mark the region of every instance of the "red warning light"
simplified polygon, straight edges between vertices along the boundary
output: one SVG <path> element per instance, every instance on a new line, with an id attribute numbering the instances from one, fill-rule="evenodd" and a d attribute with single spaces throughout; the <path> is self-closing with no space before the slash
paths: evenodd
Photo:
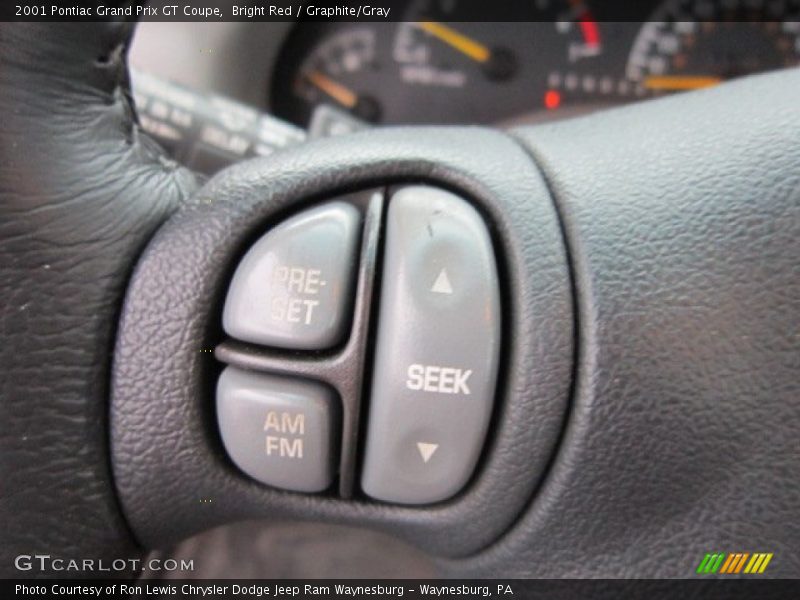
<path id="1" fill-rule="evenodd" d="M 561 103 L 561 95 L 558 91 L 554 90 L 548 90 L 544 96 L 544 104 L 546 109 L 551 110 L 555 109 L 559 107 Z"/>

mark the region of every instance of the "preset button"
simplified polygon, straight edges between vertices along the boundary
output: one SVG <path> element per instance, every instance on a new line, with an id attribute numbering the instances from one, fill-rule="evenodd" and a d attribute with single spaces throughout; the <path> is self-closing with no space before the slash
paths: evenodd
<path id="1" fill-rule="evenodd" d="M 223 328 L 232 337 L 245 341 L 292 349 L 325 349 L 340 342 L 350 321 L 361 217 L 359 211 L 352 205 L 342 202 L 333 202 L 304 211 L 282 223 L 263 236 L 247 253 L 237 268 L 229 290 L 223 315 Z"/>

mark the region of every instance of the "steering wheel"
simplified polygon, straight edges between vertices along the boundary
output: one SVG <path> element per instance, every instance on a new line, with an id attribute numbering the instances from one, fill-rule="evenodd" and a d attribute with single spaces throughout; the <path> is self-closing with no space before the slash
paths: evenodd
<path id="1" fill-rule="evenodd" d="M 800 576 L 800 178 L 800 69 L 750 77 L 709 89 L 560 122 L 505 131 L 462 127 L 388 128 L 314 141 L 228 168 L 207 181 L 175 163 L 139 129 L 128 86 L 125 51 L 134 26 L 124 23 L 39 24 L 0 24 L 0 281 L 2 302 L 2 391 L 0 395 L 0 511 L 4 531 L 0 554 L 3 576 L 48 575 L 18 570 L 16 557 L 40 553 L 69 558 L 124 559 L 214 526 L 247 519 L 310 520 L 370 527 L 406 540 L 430 552 L 442 574 L 457 577 L 689 577 L 708 552 L 773 552 L 767 576 Z M 450 192 L 474 208 L 487 229 L 497 264 L 502 326 L 493 409 L 475 471 L 456 495 L 424 505 L 377 501 L 359 490 L 365 420 L 377 398 L 361 392 L 369 381 L 375 316 L 388 305 L 357 291 L 352 335 L 360 346 L 301 356 L 229 341 L 220 321 L 226 294 L 239 261 L 258 238 L 301 209 L 363 190 L 391 190 L 419 184 Z M 221 439 L 214 408 L 215 386 L 224 363 L 322 379 L 342 393 L 348 473 L 339 473 L 340 485 L 315 495 L 281 490 L 252 480 L 233 464 Z M 367 214 L 373 257 L 361 267 L 377 289 L 393 277 L 381 271 L 384 217 Z"/>

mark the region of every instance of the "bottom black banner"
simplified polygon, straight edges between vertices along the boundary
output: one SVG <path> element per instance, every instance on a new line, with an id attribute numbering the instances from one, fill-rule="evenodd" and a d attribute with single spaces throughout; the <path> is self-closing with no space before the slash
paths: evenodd
<path id="1" fill-rule="evenodd" d="M 695 599 L 729 600 L 735 598 L 781 599 L 800 598 L 800 580 L 709 579 L 705 580 L 636 580 L 184 580 L 153 581 L 121 580 L 3 580 L 1 598 L 97 598 L 122 599 L 155 598 L 246 599 L 281 598 L 302 599 L 415 598 L 457 599 L 470 598 L 499 598 L 564 600 L 668 599 L 690 600 Z"/>

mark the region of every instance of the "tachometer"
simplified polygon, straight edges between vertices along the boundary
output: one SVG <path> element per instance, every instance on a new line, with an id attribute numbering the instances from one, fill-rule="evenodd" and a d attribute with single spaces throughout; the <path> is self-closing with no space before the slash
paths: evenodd
<path id="1" fill-rule="evenodd" d="M 542 0 L 514 6 L 526 12 L 531 21 L 495 23 L 477 22 L 469 20 L 469 3 L 452 0 L 415 0 L 406 15 L 408 21 L 398 25 L 393 47 L 393 58 L 398 67 L 399 78 L 412 93 L 426 96 L 433 109 L 449 117 L 445 122 L 488 123 L 512 120 L 521 114 L 560 108 L 566 99 L 562 91 L 549 88 L 547 83 L 566 71 L 565 66 L 581 69 L 604 53 L 601 27 L 583 0 Z M 455 92 L 460 92 L 456 103 Z"/>
<path id="2" fill-rule="evenodd" d="M 478 32 L 468 34 L 463 30 L 476 28 L 462 25 L 458 28 L 440 21 L 431 20 L 432 11 L 426 11 L 420 15 L 420 20 L 399 23 L 394 39 L 393 58 L 398 66 L 400 78 L 407 83 L 457 88 L 464 86 L 468 78 L 467 67 L 474 66 L 488 81 L 503 81 L 514 77 L 517 67 L 517 58 L 510 48 L 498 45 L 489 46 Z"/>

